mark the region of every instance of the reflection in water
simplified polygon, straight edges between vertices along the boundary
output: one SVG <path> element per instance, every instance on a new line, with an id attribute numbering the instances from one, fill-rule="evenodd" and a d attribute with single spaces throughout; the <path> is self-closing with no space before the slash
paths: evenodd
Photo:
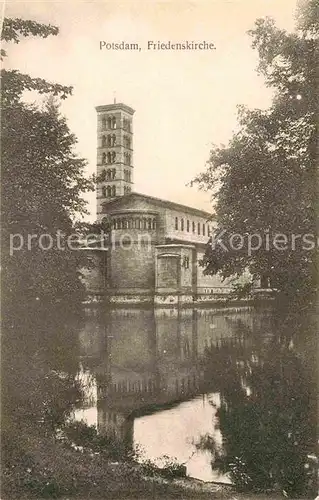
<path id="1" fill-rule="evenodd" d="M 277 485 L 289 495 L 306 492 L 309 479 L 309 456 L 314 454 L 316 435 L 316 404 L 315 341 L 300 324 L 295 327 L 286 323 L 284 331 L 272 312 L 245 309 L 221 310 L 168 309 L 160 310 L 117 309 L 113 310 L 89 309 L 83 317 L 71 318 L 60 311 L 38 311 L 23 319 L 15 318 L 14 326 L 7 324 L 3 338 L 3 413 L 2 424 L 6 437 L 3 447 L 8 461 L 22 423 L 29 437 L 35 430 L 45 432 L 48 425 L 56 429 L 67 419 L 72 411 L 77 419 L 96 425 L 100 434 L 118 438 L 129 450 L 138 443 L 144 449 L 145 457 L 155 460 L 165 454 L 185 464 L 189 475 L 206 480 L 231 480 L 242 489 L 252 487 L 266 489 Z"/>
<path id="2" fill-rule="evenodd" d="M 222 445 L 222 436 L 217 426 L 215 405 L 219 404 L 219 393 L 198 396 L 188 401 L 179 404 L 174 408 L 137 418 L 134 423 L 134 441 L 142 444 L 145 456 L 160 465 L 159 458 L 165 455 L 175 458 L 178 463 L 187 465 L 187 475 L 206 481 L 218 481 L 229 482 L 227 476 L 212 468 L 211 464 L 212 458 L 210 450 L 204 450 L 195 446 L 202 436 L 213 432 L 215 442 Z"/>
<path id="3" fill-rule="evenodd" d="M 250 487 L 271 488 L 276 482 L 288 493 L 302 491 L 307 481 L 307 455 L 313 450 L 314 434 L 313 406 L 308 403 L 313 400 L 308 388 L 307 377 L 303 373 L 303 365 L 293 350 L 293 344 L 275 336 L 273 317 L 269 312 L 255 312 L 251 310 L 184 310 L 170 309 L 158 310 L 116 309 L 103 314 L 91 310 L 80 336 L 83 367 L 95 376 L 97 397 L 97 425 L 100 433 L 116 436 L 131 447 L 135 444 L 141 445 L 145 457 L 155 460 L 165 454 L 176 458 L 187 466 L 188 474 L 204 480 L 227 480 L 227 473 L 240 488 Z M 203 405 L 203 395 L 215 393 L 215 398 L 205 396 Z"/>
<path id="4" fill-rule="evenodd" d="M 306 487 L 309 479 L 309 461 L 308 456 L 314 449 L 315 437 L 315 406 L 314 394 L 301 361 L 297 354 L 274 337 L 270 342 L 257 346 L 253 343 L 247 344 L 244 339 L 239 343 L 231 342 L 212 347 L 206 354 L 206 380 L 213 379 L 217 380 L 221 397 L 221 404 L 217 411 L 223 438 L 223 448 L 207 435 L 201 438 L 201 448 L 214 450 L 216 460 L 214 466 L 220 471 L 230 471 L 231 480 L 242 489 L 254 487 L 265 490 L 277 485 L 288 494 L 302 494 Z"/>

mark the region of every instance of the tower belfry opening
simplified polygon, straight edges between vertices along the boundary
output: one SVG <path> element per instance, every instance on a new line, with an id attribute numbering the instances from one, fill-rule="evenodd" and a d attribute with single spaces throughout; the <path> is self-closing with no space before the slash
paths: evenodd
<path id="1" fill-rule="evenodd" d="M 132 123 L 134 111 L 132 108 L 122 103 L 116 103 L 116 97 L 113 104 L 96 106 L 97 116 L 97 215 L 101 213 L 103 203 L 110 201 L 130 193 L 133 187 L 133 128 Z"/>

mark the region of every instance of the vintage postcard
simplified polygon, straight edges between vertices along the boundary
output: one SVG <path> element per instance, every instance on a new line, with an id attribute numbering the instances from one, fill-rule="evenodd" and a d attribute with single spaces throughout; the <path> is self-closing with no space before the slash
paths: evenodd
<path id="1" fill-rule="evenodd" d="M 318 147 L 318 0 L 154 0 L 14 1 L 2 2 L 1 56 L 2 272 L 2 499 L 203 499 L 256 500 L 317 497 L 317 369 Z"/>

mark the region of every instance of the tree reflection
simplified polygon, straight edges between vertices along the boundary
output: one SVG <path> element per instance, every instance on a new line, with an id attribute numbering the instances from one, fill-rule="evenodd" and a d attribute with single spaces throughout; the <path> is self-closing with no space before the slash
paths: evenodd
<path id="1" fill-rule="evenodd" d="M 25 450 L 29 448 L 28 441 L 34 435 L 54 435 L 55 430 L 62 426 L 72 411 L 80 402 L 82 398 L 82 388 L 77 376 L 78 369 L 77 324 L 76 316 L 72 315 L 61 307 L 57 308 L 31 307 L 29 303 L 27 309 L 21 308 L 19 315 L 14 313 L 8 314 L 3 324 L 2 345 L 2 437 L 5 464 L 21 459 Z"/>
<path id="2" fill-rule="evenodd" d="M 213 454 L 212 467 L 217 468 L 224 473 L 228 472 L 234 484 L 241 490 L 253 489 L 257 490 L 280 489 L 288 496 L 303 494 L 309 487 L 308 455 L 313 451 L 315 440 L 315 411 L 314 388 L 310 382 L 304 365 L 287 340 L 281 337 L 261 343 L 260 336 L 246 335 L 238 335 L 236 341 L 222 342 L 206 351 L 205 376 L 206 380 L 214 380 L 220 392 L 221 402 L 217 412 L 223 443 L 222 449 L 218 448 L 213 438 L 207 436 L 202 438 L 199 447 L 210 449 Z"/>

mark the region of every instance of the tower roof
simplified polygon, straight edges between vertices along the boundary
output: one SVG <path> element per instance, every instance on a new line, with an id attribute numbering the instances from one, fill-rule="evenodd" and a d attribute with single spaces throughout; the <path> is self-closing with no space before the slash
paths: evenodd
<path id="1" fill-rule="evenodd" d="M 97 108 L 95 108 L 97 112 L 110 111 L 114 111 L 121 110 L 126 112 L 132 115 L 134 114 L 135 110 L 129 106 L 123 103 L 112 103 L 114 104 L 100 105 L 95 107 Z"/>

